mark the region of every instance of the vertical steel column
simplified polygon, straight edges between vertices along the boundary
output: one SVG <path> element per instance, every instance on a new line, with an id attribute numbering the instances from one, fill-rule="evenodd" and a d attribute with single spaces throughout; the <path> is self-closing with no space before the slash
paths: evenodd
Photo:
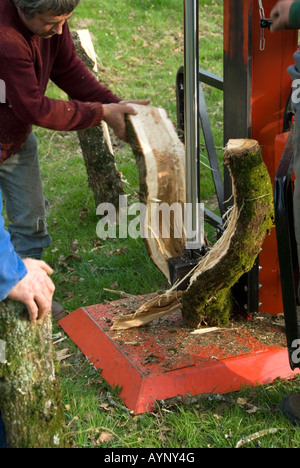
<path id="1" fill-rule="evenodd" d="M 199 28 L 199 19 L 198 0 L 184 0 L 185 58 L 185 122 L 184 126 L 185 130 L 186 164 L 186 183 L 187 205 L 188 209 L 187 216 L 188 216 L 187 223 L 189 230 L 196 234 L 194 239 L 189 238 L 186 247 L 187 250 L 199 250 L 202 246 L 200 219 L 200 193 L 199 148 L 199 51 L 199 38 L 198 34 Z"/>

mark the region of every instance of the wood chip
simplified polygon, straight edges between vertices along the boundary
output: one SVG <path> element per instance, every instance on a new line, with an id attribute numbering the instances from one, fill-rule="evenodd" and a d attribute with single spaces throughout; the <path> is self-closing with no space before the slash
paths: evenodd
<path id="1" fill-rule="evenodd" d="M 191 335 L 198 335 L 214 332 L 219 330 L 223 330 L 220 328 L 216 327 L 212 327 L 210 328 L 202 329 L 198 329 L 192 332 L 191 331 Z"/>
<path id="2" fill-rule="evenodd" d="M 274 434 L 285 429 L 280 428 L 270 428 L 252 434 L 239 440 L 236 446 L 236 448 L 239 448 L 254 440 L 258 439 L 267 435 Z"/>

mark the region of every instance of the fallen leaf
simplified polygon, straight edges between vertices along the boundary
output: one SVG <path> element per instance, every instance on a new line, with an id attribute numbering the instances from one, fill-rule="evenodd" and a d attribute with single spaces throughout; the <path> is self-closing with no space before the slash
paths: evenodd
<path id="1" fill-rule="evenodd" d="M 76 238 L 69 246 L 69 250 L 70 250 L 75 253 L 78 252 L 78 241 Z"/>
<path id="2" fill-rule="evenodd" d="M 100 435 L 100 436 L 97 442 L 106 443 L 108 443 L 114 438 L 113 434 L 112 434 L 108 432 L 102 432 Z"/>
<path id="3" fill-rule="evenodd" d="M 242 398 L 238 398 L 237 400 L 237 404 L 242 408 L 249 414 L 254 414 L 258 412 L 259 410 L 259 408 L 249 403 L 246 399 Z"/>

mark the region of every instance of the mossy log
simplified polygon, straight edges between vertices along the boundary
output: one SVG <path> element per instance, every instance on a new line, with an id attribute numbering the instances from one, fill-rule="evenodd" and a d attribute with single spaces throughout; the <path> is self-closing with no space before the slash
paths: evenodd
<path id="1" fill-rule="evenodd" d="M 228 323 L 233 307 L 232 288 L 244 274 L 251 270 L 258 256 L 264 240 L 271 227 L 273 213 L 273 193 L 271 181 L 266 166 L 263 161 L 259 144 L 253 140 L 230 140 L 224 152 L 224 164 L 228 166 L 233 181 L 234 205 L 228 225 L 223 238 L 199 265 L 191 278 L 189 287 L 182 299 L 182 311 L 185 324 L 197 328 L 205 324 L 222 326 Z"/>
<path id="2" fill-rule="evenodd" d="M 27 311 L 21 303 L 8 300 L 0 303 L 0 335 L 1 343 L 5 345 L 5 354 L 2 348 L 0 367 L 0 407 L 6 430 L 8 448 L 63 448 L 68 447 L 65 429 L 65 423 L 60 384 L 59 378 L 56 371 L 52 341 L 52 323 L 50 314 L 42 321 L 34 323 L 29 322 Z"/>
<path id="3" fill-rule="evenodd" d="M 123 185 L 121 176 L 116 167 L 111 141 L 106 123 L 102 122 L 99 126 L 83 130 L 77 132 L 87 172 L 89 185 L 93 193 L 96 206 L 102 203 L 112 203 L 115 207 L 119 207 L 119 195 L 124 195 Z M 90 35 L 88 30 L 80 30 L 71 32 L 78 56 L 95 76 L 98 80 L 97 58 L 95 53 Z"/>
<path id="4" fill-rule="evenodd" d="M 175 311 L 181 310 L 185 324 L 196 329 L 202 326 L 225 326 L 228 322 L 234 306 L 231 289 L 239 281 L 240 277 L 251 270 L 258 255 L 264 240 L 271 227 L 273 212 L 273 193 L 271 181 L 266 166 L 263 161 L 259 144 L 253 140 L 230 140 L 226 147 L 224 154 L 224 164 L 228 166 L 232 177 L 234 202 L 233 207 L 228 215 L 226 228 L 222 236 L 210 251 L 201 259 L 192 274 L 187 290 L 183 293 L 177 290 L 177 284 L 168 291 L 145 304 L 133 314 L 119 317 L 114 320 L 114 329 L 124 329 L 143 325 L 150 321 L 167 315 Z"/>

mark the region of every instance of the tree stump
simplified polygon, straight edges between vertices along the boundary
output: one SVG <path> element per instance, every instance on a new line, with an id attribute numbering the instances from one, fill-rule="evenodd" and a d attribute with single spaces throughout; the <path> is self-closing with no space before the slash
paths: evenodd
<path id="1" fill-rule="evenodd" d="M 3 348 L 1 356 L 6 358 L 0 362 L 0 407 L 6 430 L 8 448 L 64 448 L 68 446 L 65 433 L 65 426 L 64 413 L 59 379 L 56 373 L 52 340 L 52 323 L 50 314 L 42 322 L 29 323 L 27 311 L 22 304 L 8 300 L 0 303 L 0 331 L 1 344 L 5 346 L 5 354 Z"/>
<path id="2" fill-rule="evenodd" d="M 184 293 L 177 291 L 176 285 L 168 291 L 145 304 L 133 314 L 117 317 L 114 321 L 113 329 L 124 329 L 142 325 L 150 321 L 167 315 L 175 311 L 182 310 L 184 322 L 189 326 L 195 328 L 203 326 L 225 326 L 228 322 L 233 309 L 232 288 L 244 274 L 251 270 L 260 251 L 263 242 L 271 227 L 273 215 L 273 190 L 269 174 L 262 158 L 259 143 L 253 140 L 230 140 L 224 152 L 224 162 L 228 167 L 232 177 L 233 187 L 234 205 L 228 216 L 225 232 L 214 246 L 199 262 L 191 277 L 188 288 Z"/>
<path id="3" fill-rule="evenodd" d="M 87 172 L 89 185 L 92 190 L 96 206 L 102 203 L 110 203 L 117 207 L 119 206 L 119 196 L 124 194 L 123 186 L 121 176 L 116 167 L 111 141 L 106 123 L 102 121 L 102 125 L 83 130 L 77 132 Z M 97 77 L 97 59 L 88 30 L 71 31 L 77 53 L 80 58 L 94 75 Z"/>

